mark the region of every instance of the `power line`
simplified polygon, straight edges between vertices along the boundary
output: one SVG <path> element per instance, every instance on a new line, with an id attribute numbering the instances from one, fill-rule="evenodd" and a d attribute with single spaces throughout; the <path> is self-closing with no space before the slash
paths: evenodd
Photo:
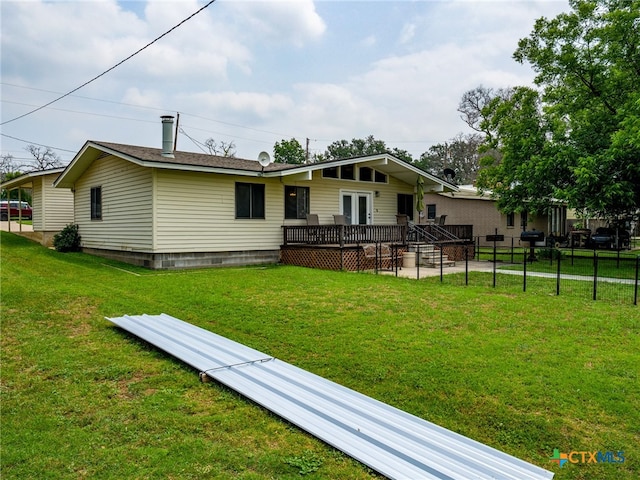
<path id="1" fill-rule="evenodd" d="M 2 133 L 0 133 L 1 136 L 5 137 L 25 143 L 52 149 L 72 153 L 74 154 L 78 152 L 77 151 L 60 148 L 51 146 L 29 141 L 16 137 Z"/>
<path id="2" fill-rule="evenodd" d="M 155 43 L 207 8 L 217 0 L 210 0 L 207 4 L 173 27 L 135 52 L 100 74 L 88 81 L 70 91 L 47 103 L 37 108 L 19 116 L 1 123 L 0 125 L 4 125 L 15 121 L 25 117 L 43 109 L 74 93 L 108 73 L 124 63 Z"/>

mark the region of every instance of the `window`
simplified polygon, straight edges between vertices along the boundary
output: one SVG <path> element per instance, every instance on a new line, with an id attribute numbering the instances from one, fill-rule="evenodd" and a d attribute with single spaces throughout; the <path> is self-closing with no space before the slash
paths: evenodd
<path id="1" fill-rule="evenodd" d="M 375 182 L 378 183 L 387 183 L 387 175 L 380 172 L 376 170 L 375 173 Z"/>
<path id="2" fill-rule="evenodd" d="M 309 187 L 285 186 L 285 219 L 305 219 L 307 214 L 309 211 Z"/>
<path id="3" fill-rule="evenodd" d="M 413 220 L 413 214 L 414 206 L 413 195 L 407 194 L 398 194 L 397 199 L 397 213 L 407 215 L 409 220 Z"/>
<path id="4" fill-rule="evenodd" d="M 507 223 L 507 227 L 513 228 L 515 225 L 515 215 L 512 211 L 511 213 L 507 213 L 506 219 Z"/>
<path id="5" fill-rule="evenodd" d="M 322 176 L 325 178 L 338 178 L 338 167 L 327 167 L 322 170 Z"/>
<path id="6" fill-rule="evenodd" d="M 372 182 L 373 180 L 373 169 L 369 167 L 361 167 L 359 170 L 359 177 L 360 181 Z"/>
<path id="7" fill-rule="evenodd" d="M 528 216 L 526 211 L 525 211 L 521 213 L 521 226 L 523 230 L 526 230 L 528 222 Z"/>
<path id="8" fill-rule="evenodd" d="M 343 165 L 340 170 L 340 178 L 342 179 L 351 180 L 355 180 L 355 166 L 353 165 Z"/>
<path id="9" fill-rule="evenodd" d="M 241 183 L 237 182 L 235 190 L 236 198 L 236 218 L 240 218 L 265 219 L 265 184 Z"/>
<path id="10" fill-rule="evenodd" d="M 91 220 L 102 220 L 102 208 L 101 187 L 92 187 L 90 194 L 91 195 L 90 200 L 91 216 Z"/>
<path id="11" fill-rule="evenodd" d="M 435 220 L 436 216 L 436 204 L 428 204 L 426 205 L 427 213 L 427 219 L 430 220 Z"/>

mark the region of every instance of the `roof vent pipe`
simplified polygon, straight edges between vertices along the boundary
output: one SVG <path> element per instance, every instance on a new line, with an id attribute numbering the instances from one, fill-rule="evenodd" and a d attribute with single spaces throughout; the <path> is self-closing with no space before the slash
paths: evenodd
<path id="1" fill-rule="evenodd" d="M 163 157 L 174 158 L 173 147 L 173 123 L 174 117 L 170 115 L 161 116 L 162 122 L 162 150 L 161 154 Z"/>

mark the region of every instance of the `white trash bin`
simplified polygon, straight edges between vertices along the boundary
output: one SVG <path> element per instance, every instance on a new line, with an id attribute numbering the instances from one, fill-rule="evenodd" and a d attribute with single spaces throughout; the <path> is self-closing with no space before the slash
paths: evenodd
<path id="1" fill-rule="evenodd" d="M 403 255 L 403 267 L 406 268 L 415 268 L 416 266 L 416 253 L 414 252 L 404 252 Z"/>

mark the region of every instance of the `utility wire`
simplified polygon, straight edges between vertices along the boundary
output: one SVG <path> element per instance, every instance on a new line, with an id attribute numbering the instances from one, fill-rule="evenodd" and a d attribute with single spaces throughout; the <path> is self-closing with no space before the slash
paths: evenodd
<path id="1" fill-rule="evenodd" d="M 138 54 L 164 37 L 213 4 L 217 0 L 211 0 L 198 10 L 164 33 L 110 68 L 74 89 L 47 103 L 37 108 L 19 116 L 1 123 L 0 125 L 4 125 L 15 121 L 25 117 L 43 109 L 74 93 L 98 79 L 113 70 Z"/>

